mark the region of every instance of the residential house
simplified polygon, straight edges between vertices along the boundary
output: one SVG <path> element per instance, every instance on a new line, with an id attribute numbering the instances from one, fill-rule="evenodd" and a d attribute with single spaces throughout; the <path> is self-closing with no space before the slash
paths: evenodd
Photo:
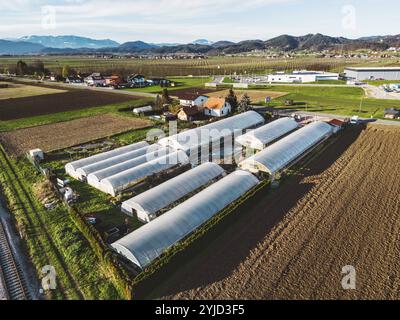
<path id="1" fill-rule="evenodd" d="M 182 106 L 182 107 L 178 114 L 177 115 L 178 119 L 182 121 L 193 121 L 202 114 L 202 110 L 199 107 L 195 106 Z"/>
<path id="2" fill-rule="evenodd" d="M 195 106 L 200 108 L 204 107 L 205 102 L 210 98 L 208 96 L 195 94 L 185 93 L 187 94 L 183 94 L 179 95 L 180 105 L 185 106 L 191 107 Z"/>
<path id="3" fill-rule="evenodd" d="M 333 131 L 335 134 L 342 130 L 344 128 L 345 124 L 345 122 L 338 119 L 333 119 L 328 122 L 333 128 Z"/>
<path id="4" fill-rule="evenodd" d="M 400 110 L 392 108 L 388 109 L 385 109 L 384 114 L 384 118 L 389 119 L 396 119 L 400 117 Z"/>
<path id="5" fill-rule="evenodd" d="M 121 77 L 117 75 L 115 75 L 106 77 L 105 76 L 106 86 L 117 87 L 124 82 L 122 78 Z"/>
<path id="6" fill-rule="evenodd" d="M 230 104 L 223 98 L 210 98 L 205 102 L 204 107 L 204 114 L 208 116 L 215 117 L 224 117 L 228 115 L 231 111 L 232 109 Z"/>
<path id="7" fill-rule="evenodd" d="M 89 86 L 105 86 L 106 82 L 106 81 L 103 76 L 99 73 L 94 73 L 84 79 L 85 84 Z"/>
<path id="8" fill-rule="evenodd" d="M 127 79 L 128 84 L 129 84 L 133 87 L 145 87 L 147 84 L 146 80 L 144 76 L 139 74 L 132 74 L 134 75 L 130 75 Z"/>

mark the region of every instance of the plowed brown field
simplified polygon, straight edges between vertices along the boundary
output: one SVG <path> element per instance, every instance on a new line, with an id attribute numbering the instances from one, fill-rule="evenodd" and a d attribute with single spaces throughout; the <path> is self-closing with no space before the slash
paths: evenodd
<path id="1" fill-rule="evenodd" d="M 210 234 L 201 239 L 181 257 L 172 262 L 181 266 L 171 266 L 165 281 L 154 286 L 160 278 L 150 280 L 137 290 L 145 297 L 184 299 L 400 299 L 400 128 L 372 125 L 360 132 L 350 129 L 297 176 L 292 177 L 277 190 L 252 206 L 247 212 L 239 213 L 235 219 L 216 227 L 219 234 Z M 356 272 L 356 290 L 342 290 L 342 268 L 347 265 L 355 266 Z M 147 285 L 154 285 L 150 290 Z"/>

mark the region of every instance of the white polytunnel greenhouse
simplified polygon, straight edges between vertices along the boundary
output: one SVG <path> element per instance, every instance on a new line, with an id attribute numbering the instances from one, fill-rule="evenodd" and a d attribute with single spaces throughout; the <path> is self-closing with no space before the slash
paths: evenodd
<path id="1" fill-rule="evenodd" d="M 96 188 L 101 189 L 100 182 L 104 179 L 126 171 L 134 168 L 138 166 L 146 163 L 157 158 L 164 156 L 171 152 L 169 148 L 162 147 L 157 150 L 153 152 L 148 153 L 144 155 L 115 165 L 92 173 L 88 175 L 87 179 L 87 183 L 92 186 Z"/>
<path id="2" fill-rule="evenodd" d="M 205 185 L 211 182 L 218 177 L 222 176 L 225 172 L 220 166 L 214 163 L 205 163 L 180 175 L 160 185 L 126 201 L 122 205 L 122 211 L 127 214 L 133 216 L 137 215 L 138 219 L 144 222 L 149 222 L 156 218 L 156 213 L 167 207 Z"/>
<path id="3" fill-rule="evenodd" d="M 182 132 L 159 140 L 158 143 L 164 146 L 168 146 L 177 150 L 182 150 L 188 153 L 191 150 L 207 144 L 213 141 L 218 141 L 222 138 L 232 136 L 233 134 L 242 135 L 244 130 L 257 127 L 264 123 L 264 119 L 261 115 L 254 111 L 249 111 L 244 113 L 211 123 L 207 125 Z"/>
<path id="4" fill-rule="evenodd" d="M 236 142 L 240 144 L 245 147 L 257 150 L 261 150 L 281 137 L 297 129 L 299 126 L 297 122 L 294 119 L 285 117 L 287 118 L 282 118 L 256 129 L 236 138 Z"/>
<path id="5" fill-rule="evenodd" d="M 273 144 L 254 156 L 251 157 L 238 164 L 241 169 L 256 173 L 260 171 L 275 175 L 275 174 L 288 166 L 315 145 L 332 135 L 333 129 L 329 124 L 319 121 L 308 125 Z"/>
<path id="6" fill-rule="evenodd" d="M 181 151 L 177 151 L 146 162 L 140 165 L 101 180 L 98 185 L 98 189 L 115 197 L 119 193 L 133 186 L 152 174 L 168 170 L 178 165 L 183 165 L 189 163 L 188 155 Z"/>
<path id="7" fill-rule="evenodd" d="M 152 152 L 154 152 L 161 148 L 161 146 L 156 144 L 152 144 L 154 145 L 147 146 L 143 148 L 126 153 L 104 160 L 82 167 L 76 170 L 79 176 L 83 178 L 88 176 L 90 174 L 111 167 L 142 156 Z"/>
<path id="8" fill-rule="evenodd" d="M 66 165 L 65 168 L 67 174 L 77 179 L 81 179 L 81 176 L 76 172 L 80 168 L 92 164 L 126 153 L 143 148 L 149 145 L 147 142 L 143 141 L 138 143 L 137 143 L 126 146 L 102 153 L 86 158 L 71 162 Z"/>
<path id="9" fill-rule="evenodd" d="M 112 244 L 112 247 L 119 253 L 124 256 L 142 269 L 150 265 L 153 261 L 171 247 L 201 226 L 219 212 L 248 192 L 259 183 L 259 180 L 249 172 L 238 170 L 208 187 L 181 204 L 147 224 Z"/>

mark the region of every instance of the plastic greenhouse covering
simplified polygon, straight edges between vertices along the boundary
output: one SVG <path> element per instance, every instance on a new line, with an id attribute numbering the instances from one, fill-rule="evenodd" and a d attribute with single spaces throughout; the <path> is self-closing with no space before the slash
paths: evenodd
<path id="1" fill-rule="evenodd" d="M 154 143 L 154 145 L 149 146 L 120 155 L 92 164 L 79 168 L 77 171 L 78 174 L 83 177 L 87 177 L 90 174 L 110 167 L 142 156 L 155 151 L 162 147 Z"/>
<path id="2" fill-rule="evenodd" d="M 161 139 L 158 143 L 165 146 L 169 146 L 177 150 L 182 150 L 186 152 L 196 147 L 209 144 L 212 141 L 217 141 L 222 138 L 235 134 L 239 135 L 243 134 L 243 130 L 256 127 L 264 123 L 263 117 L 254 111 L 249 111 L 244 113 L 234 116 L 197 128 L 185 131 L 175 135 Z"/>
<path id="3" fill-rule="evenodd" d="M 324 122 L 316 122 L 306 126 L 268 147 L 256 155 L 245 160 L 239 164 L 240 168 L 254 172 L 263 171 L 273 175 L 286 167 L 308 150 L 319 142 L 328 137 L 332 134 L 332 127 L 328 124 Z"/>
<path id="4" fill-rule="evenodd" d="M 291 132 L 299 127 L 298 123 L 294 120 L 290 118 L 281 118 L 266 125 L 256 129 L 243 135 L 236 138 L 236 142 L 246 147 L 258 150 L 262 150 L 268 145 L 275 141 L 281 137 Z"/>
<path id="5" fill-rule="evenodd" d="M 138 143 L 137 143 L 126 146 L 102 153 L 86 158 L 68 163 L 65 168 L 66 172 L 71 176 L 75 178 L 80 178 L 76 171 L 78 169 L 85 166 L 101 161 L 129 152 L 140 149 L 149 145 L 147 142 L 143 141 Z"/>
<path id="6" fill-rule="evenodd" d="M 113 196 L 126 189 L 136 184 L 141 180 L 155 173 L 161 172 L 169 169 L 177 165 L 188 164 L 188 157 L 183 151 L 177 151 L 179 152 L 174 152 L 147 162 L 133 168 L 101 180 L 99 184 L 99 189 L 106 193 L 108 193 Z"/>
<path id="7" fill-rule="evenodd" d="M 227 176 L 161 216 L 112 244 L 112 246 L 115 250 L 140 267 L 145 268 L 155 259 L 168 249 L 191 233 L 215 215 L 247 192 L 258 184 L 259 180 L 249 172 L 239 170 Z"/>
<path id="8" fill-rule="evenodd" d="M 162 184 L 139 195 L 127 201 L 122 204 L 122 210 L 133 215 L 134 210 L 139 211 L 148 216 L 148 221 L 155 217 L 155 213 L 162 209 L 167 207 L 187 195 L 205 185 L 225 172 L 220 166 L 214 163 L 205 163 L 180 175 Z"/>
<path id="9" fill-rule="evenodd" d="M 157 151 L 151 152 L 136 158 L 115 165 L 93 173 L 89 174 L 87 178 L 87 182 L 94 187 L 99 188 L 99 183 L 104 179 L 126 171 L 134 168 L 140 165 L 147 163 L 147 162 L 161 157 L 166 155 L 170 153 L 170 149 L 161 147 Z"/>

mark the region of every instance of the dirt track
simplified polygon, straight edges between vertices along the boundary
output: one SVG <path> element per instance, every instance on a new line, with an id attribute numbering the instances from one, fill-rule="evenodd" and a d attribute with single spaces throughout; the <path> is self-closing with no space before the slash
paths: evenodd
<path id="1" fill-rule="evenodd" d="M 157 275 L 138 287 L 138 297 L 185 299 L 389 299 L 400 298 L 400 174 L 400 129 L 389 127 L 371 126 L 361 132 L 350 130 L 305 169 L 302 174 L 292 177 L 273 193 L 255 200 L 245 211 L 234 214 L 197 242 Z M 341 288 L 342 268 L 347 265 L 355 266 L 357 273 L 357 290 L 345 291 Z"/>

